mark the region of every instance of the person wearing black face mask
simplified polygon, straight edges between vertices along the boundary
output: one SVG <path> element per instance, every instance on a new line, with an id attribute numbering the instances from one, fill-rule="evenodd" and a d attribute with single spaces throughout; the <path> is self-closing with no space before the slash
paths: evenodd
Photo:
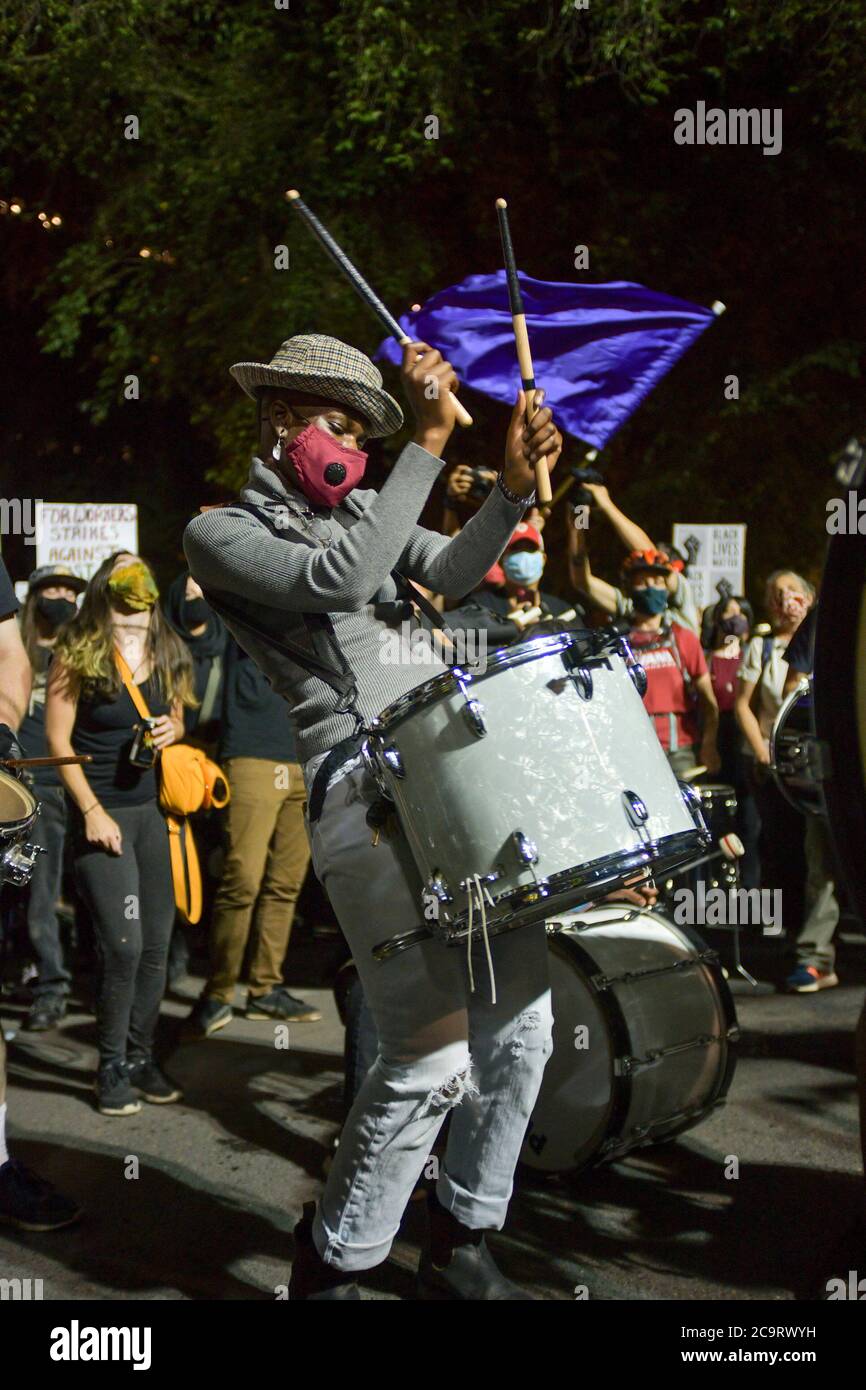
<path id="1" fill-rule="evenodd" d="M 51 1030 L 64 1016 L 72 977 L 64 960 L 56 903 L 60 894 L 67 824 L 66 800 L 55 768 L 34 768 L 27 775 L 42 808 L 30 837 L 46 851 L 37 859 L 30 885 L 27 916 L 29 938 L 37 959 L 38 977 L 33 990 L 34 1000 L 24 1026 L 29 1031 Z M 86 580 L 60 565 L 45 565 L 31 573 L 21 619 L 22 639 L 32 668 L 32 687 L 29 705 L 20 728 L 20 738 L 28 757 L 48 757 L 44 718 L 47 672 L 59 628 L 76 614 L 76 597 L 86 586 Z"/>
<path id="2" fill-rule="evenodd" d="M 741 737 L 735 711 L 738 686 L 738 673 L 753 621 L 752 607 L 741 597 L 724 597 L 705 615 L 707 638 L 708 667 L 719 710 L 718 750 L 721 762 L 718 781 L 734 787 L 737 801 L 737 831 L 746 851 L 739 864 L 741 884 L 748 889 L 760 887 L 760 864 L 758 848 L 760 833 L 760 819 L 741 744 Z"/>
<path id="3" fill-rule="evenodd" d="M 184 710 L 185 741 L 204 750 L 208 757 L 216 759 L 221 729 L 221 712 L 224 696 L 228 633 L 221 620 L 208 605 L 199 586 L 188 571 L 183 571 L 170 585 L 163 604 L 166 619 L 188 648 L 193 664 L 194 691 L 199 705 Z M 195 816 L 194 827 L 204 872 L 203 881 L 205 922 L 209 919 L 215 884 L 206 870 L 212 853 L 219 845 L 221 818 L 215 811 Z M 188 972 L 190 951 L 188 933 L 179 918 L 175 923 L 169 949 L 167 976 L 169 989 L 176 986 Z"/>
<path id="4" fill-rule="evenodd" d="M 165 617 L 187 646 L 193 661 L 195 694 L 199 702 L 198 707 L 184 710 L 185 740 L 205 749 L 209 756 L 214 757 L 219 737 L 219 720 L 223 691 L 227 632 L 221 620 L 208 605 L 198 584 L 188 572 L 183 572 L 175 578 L 168 590 L 164 604 Z"/>
<path id="5" fill-rule="evenodd" d="M 734 764 L 739 742 L 738 728 L 734 714 L 737 689 L 737 674 L 742 657 L 742 648 L 748 639 L 750 630 L 750 618 L 744 610 L 744 601 L 732 596 L 721 600 L 712 611 L 712 623 L 707 644 L 709 672 L 720 713 L 719 732 L 719 749 L 722 762 L 722 780 L 734 784 Z"/>

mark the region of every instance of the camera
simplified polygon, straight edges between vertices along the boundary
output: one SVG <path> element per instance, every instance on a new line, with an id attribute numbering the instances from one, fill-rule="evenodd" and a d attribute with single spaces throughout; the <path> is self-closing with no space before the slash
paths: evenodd
<path id="1" fill-rule="evenodd" d="M 570 467 L 571 474 L 578 486 L 572 499 L 576 505 L 594 506 L 594 499 L 592 495 L 583 485 L 584 483 L 603 484 L 604 480 L 603 475 L 595 469 L 579 464 L 575 464 Z"/>
<path id="2" fill-rule="evenodd" d="M 129 761 L 133 766 L 143 769 L 149 769 L 155 766 L 158 754 L 152 740 L 152 731 L 158 721 L 154 718 L 144 718 L 141 723 L 135 726 L 134 735 L 129 752 Z"/>
<path id="3" fill-rule="evenodd" d="M 472 475 L 472 481 L 468 493 L 469 498 L 479 501 L 484 501 L 491 491 L 495 480 L 485 476 L 490 470 L 472 466 L 469 470 Z"/>

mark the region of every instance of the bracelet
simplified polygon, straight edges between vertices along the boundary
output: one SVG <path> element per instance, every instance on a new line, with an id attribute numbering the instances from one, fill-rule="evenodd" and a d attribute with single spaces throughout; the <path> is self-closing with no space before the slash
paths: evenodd
<path id="1" fill-rule="evenodd" d="M 506 500 L 513 505 L 526 506 L 534 504 L 536 497 L 536 490 L 526 496 L 517 494 L 507 487 L 504 481 L 504 475 L 501 471 L 497 477 L 497 485 Z"/>
<path id="2" fill-rule="evenodd" d="M 91 806 L 85 811 L 80 812 L 84 818 L 94 809 L 96 809 L 100 804 L 98 800 L 93 802 Z"/>

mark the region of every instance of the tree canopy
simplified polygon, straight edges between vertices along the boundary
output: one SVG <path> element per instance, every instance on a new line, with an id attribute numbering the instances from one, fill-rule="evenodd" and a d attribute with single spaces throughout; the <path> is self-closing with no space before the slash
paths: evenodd
<path id="1" fill-rule="evenodd" d="M 4 428 L 7 458 L 28 448 L 27 477 L 58 458 L 58 406 L 42 408 L 40 379 L 75 422 L 82 462 L 118 453 L 131 437 L 157 496 L 169 496 L 183 461 L 186 487 L 235 484 L 245 474 L 253 416 L 226 370 L 235 359 L 269 358 L 281 340 L 299 331 L 328 331 L 371 351 L 382 334 L 287 208 L 282 193 L 294 184 L 332 228 L 394 311 L 500 259 L 492 201 L 508 196 L 521 268 L 544 279 L 633 279 L 698 302 L 725 301 L 729 310 L 611 443 L 606 460 L 613 491 L 661 538 L 673 520 L 747 520 L 750 566 L 763 573 L 777 563 L 820 563 L 828 458 L 863 421 L 859 377 L 864 348 L 861 255 L 866 97 L 860 75 L 866 8 L 856 0 L 592 0 L 588 3 L 458 0 L 286 0 L 13 0 L 0 15 L 4 119 L 0 133 L 0 198 L 23 207 L 2 217 L 4 298 L 11 312 L 17 402 Z M 779 107 L 785 120 L 783 150 L 770 158 L 754 147 L 679 147 L 673 140 L 674 111 L 699 99 L 716 106 Z M 479 428 L 455 443 L 454 456 L 486 462 L 502 448 L 503 408 L 473 399 Z M 723 383 L 732 372 L 739 378 L 739 400 L 726 400 Z M 573 269 L 577 244 L 589 246 L 589 270 Z M 124 397 L 130 375 L 140 382 L 140 401 Z M 46 230 L 37 213 L 62 218 Z"/>

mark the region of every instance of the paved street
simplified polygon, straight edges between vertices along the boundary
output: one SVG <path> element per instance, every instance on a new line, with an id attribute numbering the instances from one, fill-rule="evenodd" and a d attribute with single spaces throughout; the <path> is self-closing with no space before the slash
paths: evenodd
<path id="1" fill-rule="evenodd" d="M 292 1026 L 288 1051 L 275 1049 L 273 1026 L 238 1019 L 212 1041 L 176 1046 L 178 1022 L 189 1007 L 177 998 L 165 1002 L 162 1029 L 167 1071 L 184 1086 L 185 1101 L 172 1107 L 145 1106 L 136 1118 L 105 1119 L 93 1107 L 94 1025 L 90 1015 L 74 1012 L 54 1034 L 19 1034 L 10 1047 L 9 1116 L 13 1149 L 23 1160 L 86 1204 L 86 1217 L 78 1227 L 57 1234 L 27 1235 L 0 1230 L 0 1277 L 42 1278 L 45 1299 L 271 1299 L 288 1275 L 292 1228 L 302 1202 L 315 1194 L 340 1120 L 342 1031 L 330 991 L 294 985 L 324 1011 L 321 1023 Z M 792 997 L 771 993 L 737 999 L 744 1038 L 729 1103 L 693 1132 L 674 1143 L 568 1179 L 523 1176 L 506 1231 L 494 1241 L 502 1265 L 546 1299 L 572 1299 L 579 1285 L 594 1299 L 797 1299 L 818 1297 L 829 1274 L 866 1269 L 866 1242 L 857 1224 L 863 1205 L 853 1060 L 853 1034 L 866 980 L 866 943 L 859 937 L 842 946 L 840 988 L 818 996 Z M 392 1257 L 364 1286 L 370 1298 L 411 1298 L 419 1208 L 413 1207 Z M 751 963 L 764 980 L 782 977 L 784 962 L 774 953 Z M 3 1003 L 7 1031 L 23 1017 L 23 1007 Z M 739 1158 L 739 1178 L 724 1178 L 728 1156 Z M 183 992 L 192 999 L 198 984 L 190 979 Z"/>

